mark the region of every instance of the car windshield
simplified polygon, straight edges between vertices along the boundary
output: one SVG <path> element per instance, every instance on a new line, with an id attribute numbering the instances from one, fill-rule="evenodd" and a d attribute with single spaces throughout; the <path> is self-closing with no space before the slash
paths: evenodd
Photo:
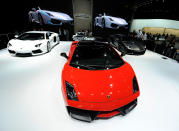
<path id="1" fill-rule="evenodd" d="M 70 66 L 77 68 L 89 70 L 103 70 L 117 68 L 123 65 L 124 63 L 124 62 L 119 55 L 115 50 L 114 48 L 107 44 L 102 43 L 104 44 L 98 43 L 94 44 L 90 43 L 91 44 L 86 44 L 78 45 L 75 50 L 70 63 Z"/>
<path id="2" fill-rule="evenodd" d="M 44 39 L 44 33 L 25 33 L 21 35 L 16 39 L 23 40 L 40 40 Z"/>
<path id="3" fill-rule="evenodd" d="M 77 35 L 82 36 L 86 35 L 85 34 L 85 32 L 78 32 Z"/>

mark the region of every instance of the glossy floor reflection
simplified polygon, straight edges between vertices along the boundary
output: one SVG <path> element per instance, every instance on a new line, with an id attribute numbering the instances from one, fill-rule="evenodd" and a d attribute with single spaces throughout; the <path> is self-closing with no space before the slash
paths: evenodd
<path id="1" fill-rule="evenodd" d="M 72 131 L 76 130 L 81 131 L 97 131 L 101 130 L 105 131 L 114 130 L 121 130 L 129 131 L 133 130 L 144 131 L 178 131 L 179 129 L 179 101 L 179 63 L 170 59 L 162 59 L 162 56 L 147 50 L 144 56 L 135 56 L 127 55 L 122 58 L 131 64 L 136 73 L 139 83 L 141 94 L 138 100 L 138 104 L 136 108 L 126 116 L 117 116 L 107 120 L 97 120 L 90 123 L 83 122 L 73 119 L 67 114 L 61 92 L 61 72 L 66 59 L 60 56 L 60 52 L 68 52 L 71 44 L 71 42 L 61 42 L 60 44 L 53 48 L 51 52 L 43 55 L 31 57 L 15 57 L 10 55 L 6 49 L 0 51 L 0 130 L 3 131 L 57 131 Z"/>

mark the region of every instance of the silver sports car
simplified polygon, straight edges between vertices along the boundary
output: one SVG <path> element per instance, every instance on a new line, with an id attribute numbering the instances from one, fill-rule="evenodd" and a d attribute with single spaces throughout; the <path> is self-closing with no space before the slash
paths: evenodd
<path id="1" fill-rule="evenodd" d="M 67 14 L 61 12 L 57 12 L 45 10 L 43 10 L 38 7 L 37 11 L 35 8 L 32 8 L 31 12 L 30 10 L 28 14 L 29 16 L 29 21 L 32 22 L 39 23 L 41 25 L 57 25 L 68 24 L 73 25 L 73 18 L 72 18 Z"/>
<path id="2" fill-rule="evenodd" d="M 98 14 L 100 15 L 95 18 L 95 22 L 94 23 L 96 27 L 106 28 L 115 29 L 120 29 L 118 28 L 123 27 L 127 28 L 128 24 L 126 21 L 126 20 L 123 19 L 118 17 L 108 16 L 104 14 L 105 15 Z"/>

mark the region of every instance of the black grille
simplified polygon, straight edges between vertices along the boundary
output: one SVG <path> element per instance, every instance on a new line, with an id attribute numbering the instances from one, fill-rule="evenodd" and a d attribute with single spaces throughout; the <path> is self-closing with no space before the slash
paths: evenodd
<path id="1" fill-rule="evenodd" d="M 67 110 L 69 114 L 72 118 L 77 119 L 83 121 L 90 122 L 94 120 L 99 112 L 97 111 L 92 111 L 79 109 L 71 107 L 70 108 L 68 105 Z"/>
<path id="2" fill-rule="evenodd" d="M 111 23 L 111 27 L 116 28 L 118 27 L 118 25 L 113 23 Z"/>
<path id="3" fill-rule="evenodd" d="M 11 50 L 9 50 L 8 49 L 9 53 L 15 54 L 15 51 Z"/>
<path id="4" fill-rule="evenodd" d="M 16 53 L 16 56 L 26 56 L 24 57 L 28 56 L 32 56 L 32 54 L 30 53 Z"/>
<path id="5" fill-rule="evenodd" d="M 35 54 L 38 53 L 42 53 L 42 52 L 39 48 L 38 50 L 35 50 L 31 51 Z"/>

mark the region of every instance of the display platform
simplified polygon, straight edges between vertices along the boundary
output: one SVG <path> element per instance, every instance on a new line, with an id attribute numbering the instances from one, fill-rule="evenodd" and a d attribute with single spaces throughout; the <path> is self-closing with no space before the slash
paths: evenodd
<path id="1" fill-rule="evenodd" d="M 179 63 L 171 59 L 163 59 L 161 55 L 155 53 L 147 50 L 145 54 L 141 56 L 135 56 L 127 55 L 122 58 L 131 64 L 137 76 L 141 93 L 138 99 L 138 104 L 135 109 L 125 116 L 116 116 L 110 119 L 95 120 L 91 123 L 84 122 L 73 119 L 67 114 L 61 91 L 61 72 L 66 59 L 59 54 L 64 51 L 68 53 L 71 43 L 72 42 L 65 42 L 61 41 L 60 44 L 54 47 L 51 52 L 43 55 L 31 57 L 15 57 L 10 55 L 6 49 L 0 51 L 0 130 L 3 131 L 77 131 L 97 131 L 101 130 L 106 131 L 179 131 L 179 101 Z"/>

